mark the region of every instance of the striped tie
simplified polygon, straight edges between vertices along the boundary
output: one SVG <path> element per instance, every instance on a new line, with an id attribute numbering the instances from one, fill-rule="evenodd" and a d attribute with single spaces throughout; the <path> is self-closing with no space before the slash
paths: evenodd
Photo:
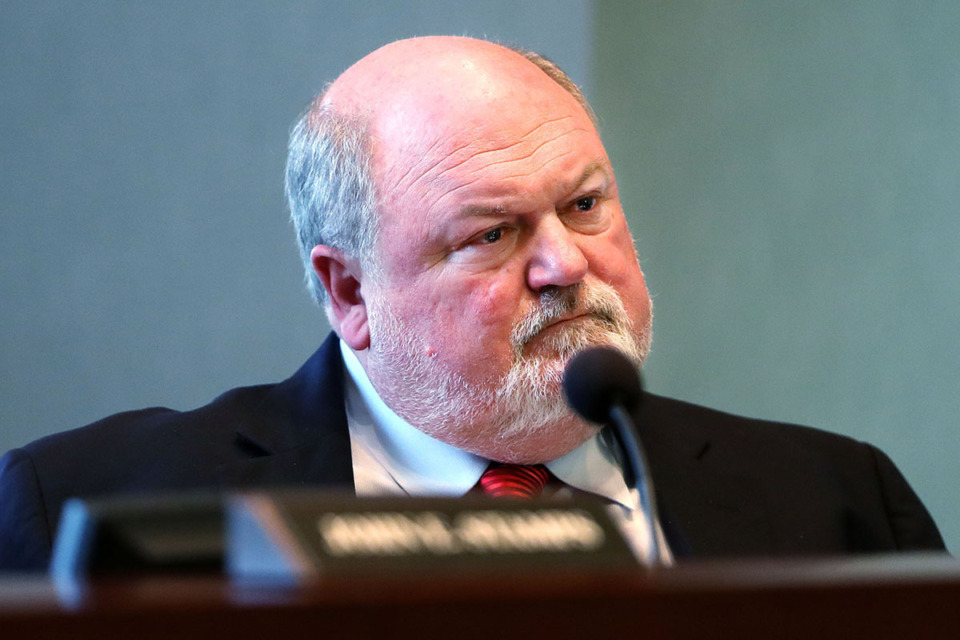
<path id="1" fill-rule="evenodd" d="M 529 466 L 512 464 L 503 464 L 494 462 L 483 474 L 480 479 L 479 484 L 484 494 L 493 497 L 503 497 L 531 499 L 539 496 L 543 490 L 549 478 L 549 471 L 542 465 Z"/>

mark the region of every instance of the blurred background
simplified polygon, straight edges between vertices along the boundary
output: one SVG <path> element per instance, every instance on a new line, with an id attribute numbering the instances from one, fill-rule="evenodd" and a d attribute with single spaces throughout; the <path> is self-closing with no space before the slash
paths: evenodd
<path id="1" fill-rule="evenodd" d="M 231 387 L 285 379 L 317 348 L 329 327 L 306 293 L 281 185 L 288 129 L 313 95 L 351 63 L 387 41 L 416 35 L 449 34 L 484 37 L 537 50 L 558 62 L 583 88 L 599 114 L 656 308 L 654 352 L 645 371 L 649 390 L 742 414 L 817 426 L 878 444 L 896 461 L 936 517 L 951 549 L 960 549 L 960 505 L 953 492 L 960 484 L 960 211 L 960 3 L 887 0 L 622 1 L 339 2 L 297 0 L 196 2 L 3 0 L 0 14 L 0 451 L 122 410 L 157 405 L 189 410 Z"/>

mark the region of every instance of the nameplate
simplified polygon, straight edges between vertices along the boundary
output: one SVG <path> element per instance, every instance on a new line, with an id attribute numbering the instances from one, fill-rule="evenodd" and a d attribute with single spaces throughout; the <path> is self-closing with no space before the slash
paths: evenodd
<path id="1" fill-rule="evenodd" d="M 608 512 L 606 505 L 587 499 L 564 501 L 532 501 L 474 498 L 340 498 L 317 492 L 262 492 L 233 496 L 227 504 L 227 569 L 234 578 L 297 582 L 325 575 L 402 575 L 410 572 L 484 570 L 525 572 L 535 569 L 594 569 L 621 568 L 638 563 Z"/>

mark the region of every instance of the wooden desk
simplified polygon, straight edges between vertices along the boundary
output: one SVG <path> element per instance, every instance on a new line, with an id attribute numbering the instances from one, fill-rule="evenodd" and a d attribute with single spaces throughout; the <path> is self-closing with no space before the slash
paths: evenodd
<path id="1" fill-rule="evenodd" d="M 885 638 L 960 638 L 960 563 L 944 556 L 899 556 L 879 558 L 777 562 L 695 563 L 653 572 L 531 575 L 501 581 L 495 576 L 412 575 L 393 579 L 329 579 L 294 588 L 236 585 L 221 577 L 158 577 L 102 580 L 90 585 L 57 586 L 46 578 L 7 576 L 0 579 L 0 638 L 140 639 L 355 638 L 579 638 Z"/>

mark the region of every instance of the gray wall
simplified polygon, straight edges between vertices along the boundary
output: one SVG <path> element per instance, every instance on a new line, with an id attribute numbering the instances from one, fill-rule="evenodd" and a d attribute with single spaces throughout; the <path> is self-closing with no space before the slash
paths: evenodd
<path id="1" fill-rule="evenodd" d="M 0 450 L 128 408 L 159 404 L 190 409 L 229 387 L 280 379 L 293 371 L 326 333 L 325 321 L 306 296 L 283 200 L 281 178 L 287 129 L 313 94 L 350 63 L 385 41 L 412 35 L 458 33 L 502 39 L 544 51 L 584 84 L 602 116 L 657 308 L 655 351 L 647 372 L 653 390 L 748 414 L 813 424 L 876 442 L 893 455 L 933 510 L 954 549 L 960 541 L 960 513 L 950 490 L 960 481 L 957 376 L 960 297 L 954 284 L 960 260 L 957 201 L 960 10 L 952 3 L 860 2 L 525 2 L 109 2 L 25 1 L 0 4 Z"/>
<path id="2" fill-rule="evenodd" d="M 484 36 L 544 51 L 589 87 L 591 16 L 588 1 L 374 2 L 271 1 L 267 2 L 42 1 L 0 2 L 0 409 L 0 452 L 48 433 L 81 425 L 120 410 L 155 405 L 192 408 L 233 386 L 279 380 L 291 374 L 316 347 L 329 329 L 307 295 L 282 192 L 282 175 L 288 128 L 315 93 L 355 60 L 388 41 L 409 36 L 442 33 Z"/>
<path id="3" fill-rule="evenodd" d="M 952 549 L 960 548 L 960 461 L 960 336 L 960 3 L 883 0 L 832 2 L 678 0 L 674 2 L 633 1 L 598 3 L 595 106 L 601 115 L 655 303 L 655 340 L 647 375 L 652 390 L 744 414 L 815 425 L 877 443 L 895 459 L 935 515 Z"/>

